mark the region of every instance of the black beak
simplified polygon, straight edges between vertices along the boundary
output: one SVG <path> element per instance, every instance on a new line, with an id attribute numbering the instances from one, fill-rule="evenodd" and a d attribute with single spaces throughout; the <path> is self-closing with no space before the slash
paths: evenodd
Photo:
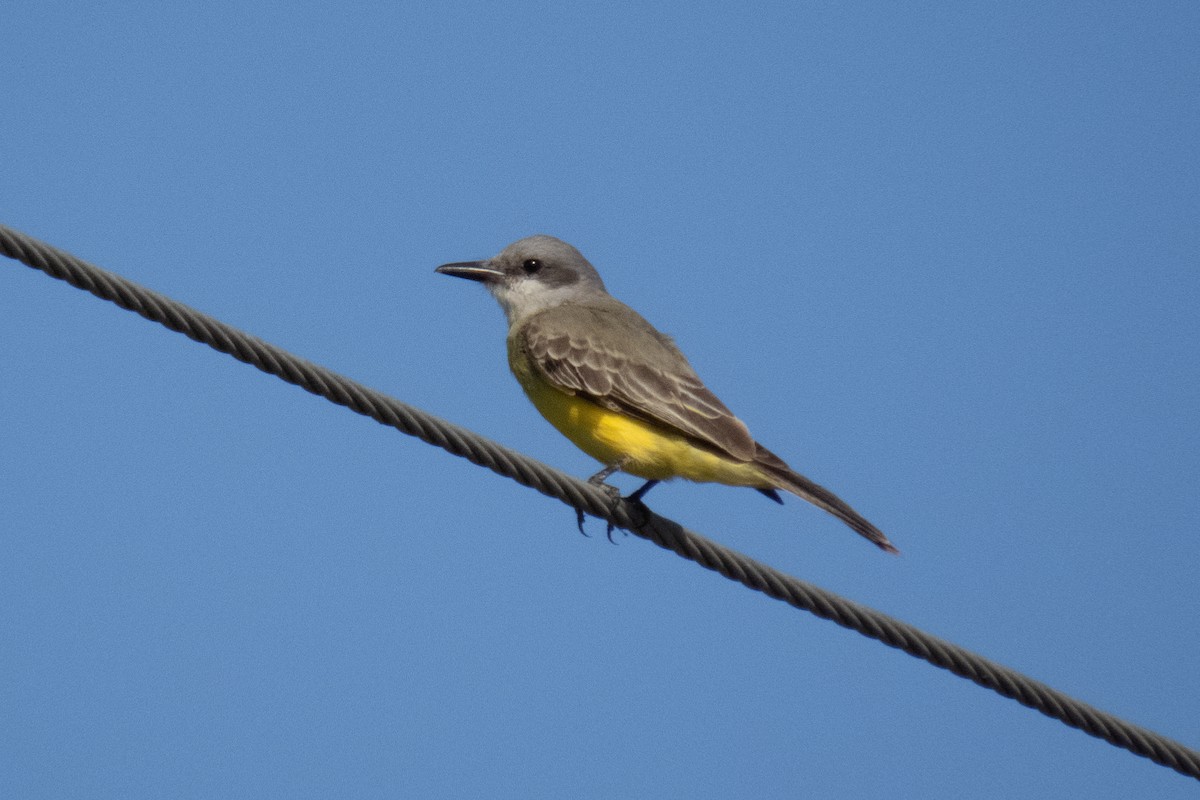
<path id="1" fill-rule="evenodd" d="M 480 282 L 487 282 L 503 277 L 503 272 L 487 266 L 487 261 L 472 261 L 470 262 L 460 262 L 445 264 L 436 268 L 436 272 Z"/>

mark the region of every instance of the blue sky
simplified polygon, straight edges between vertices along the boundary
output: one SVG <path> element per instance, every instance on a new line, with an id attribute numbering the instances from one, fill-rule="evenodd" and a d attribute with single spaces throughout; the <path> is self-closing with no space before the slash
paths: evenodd
<path id="1" fill-rule="evenodd" d="M 545 231 L 577 244 L 618 295 L 679 341 L 702 376 L 768 447 L 866 513 L 904 552 L 892 559 L 800 501 L 779 508 L 746 489 L 678 484 L 650 495 L 655 510 L 778 568 L 895 615 L 1158 732 L 1198 747 L 1200 436 L 1200 8 L 1193 3 L 702 4 L 679 8 L 586 4 L 16 4 L 4 10 L 1 220 L 310 359 L 583 477 L 597 468 L 537 416 L 504 366 L 502 314 L 479 288 L 432 273 L 438 263 L 487 257 L 518 237 Z M 900 653 L 743 589 L 635 538 L 580 537 L 568 508 L 353 414 L 9 261 L 0 284 L 0 796 L 25 797 L 1174 797 L 1195 796 L 1195 783 Z"/>

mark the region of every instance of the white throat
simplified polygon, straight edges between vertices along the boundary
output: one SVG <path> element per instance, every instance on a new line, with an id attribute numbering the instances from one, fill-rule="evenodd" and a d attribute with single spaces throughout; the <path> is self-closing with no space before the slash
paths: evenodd
<path id="1" fill-rule="evenodd" d="M 514 284 L 496 283 L 488 287 L 503 309 L 510 325 L 539 312 L 570 302 L 575 302 L 584 298 L 588 293 L 577 284 L 558 287 L 549 287 L 535 280 L 521 280 Z"/>

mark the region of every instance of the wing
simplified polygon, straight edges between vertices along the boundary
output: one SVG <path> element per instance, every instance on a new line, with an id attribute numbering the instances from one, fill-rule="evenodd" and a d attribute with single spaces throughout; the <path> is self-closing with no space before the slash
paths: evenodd
<path id="1" fill-rule="evenodd" d="M 614 300 L 602 306 L 565 304 L 534 315 L 524 323 L 517 334 L 539 373 L 562 391 L 586 397 L 600 405 L 676 431 L 723 454 L 742 461 L 752 461 L 756 455 L 755 443 L 745 425 L 705 386 L 673 342 L 629 308 Z"/>

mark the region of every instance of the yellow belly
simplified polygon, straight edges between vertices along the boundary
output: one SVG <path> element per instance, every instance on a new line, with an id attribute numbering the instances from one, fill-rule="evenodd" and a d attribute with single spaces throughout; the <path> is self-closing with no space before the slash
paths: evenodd
<path id="1" fill-rule="evenodd" d="M 510 357 L 510 366 L 532 403 L 550 423 L 582 450 L 605 465 L 623 463 L 622 471 L 647 479 L 662 480 L 678 477 L 697 482 L 715 482 L 730 485 L 768 488 L 773 486 L 754 465 L 729 459 L 693 444 L 685 436 L 660 426 L 638 420 L 604 408 L 589 400 L 562 392 Z"/>

